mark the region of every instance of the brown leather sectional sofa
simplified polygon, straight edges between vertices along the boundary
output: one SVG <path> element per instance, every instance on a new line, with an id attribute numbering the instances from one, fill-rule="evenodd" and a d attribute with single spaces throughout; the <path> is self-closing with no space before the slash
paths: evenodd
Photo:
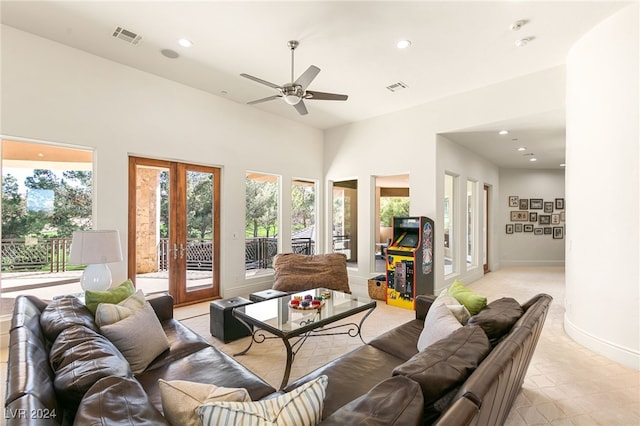
<path id="1" fill-rule="evenodd" d="M 59 302 L 55 310 L 47 309 L 48 303 L 32 296 L 17 297 L 11 325 L 5 415 L 7 425 L 110 424 L 169 424 L 163 417 L 158 380 L 187 380 L 227 387 L 245 387 L 253 400 L 275 397 L 323 374 L 329 376 L 322 425 L 352 424 L 368 419 L 376 424 L 394 425 L 429 424 L 503 424 L 522 383 L 551 302 L 551 296 L 539 295 L 522 305 L 523 315 L 513 324 L 509 324 L 503 336 L 497 336 L 494 325 L 466 326 L 419 354 L 416 345 L 428 310 L 434 300 L 434 296 L 419 296 L 417 303 L 416 318 L 384 334 L 289 385 L 279 392 L 250 371 L 174 319 L 172 298 L 166 295 L 149 298 L 169 341 L 170 347 L 150 364 L 144 372 L 133 375 L 122 355 L 99 336 L 91 313 L 73 301 Z M 63 367 L 72 370 L 62 374 L 60 365 L 55 373 L 49 360 L 55 334 L 70 327 L 82 330 L 82 338 L 73 346 L 71 362 Z M 490 344 L 486 333 L 495 337 Z"/>

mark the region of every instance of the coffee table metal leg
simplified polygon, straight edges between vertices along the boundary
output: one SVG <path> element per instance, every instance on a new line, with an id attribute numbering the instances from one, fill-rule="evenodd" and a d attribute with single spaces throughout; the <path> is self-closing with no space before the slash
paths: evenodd
<path id="1" fill-rule="evenodd" d="M 249 344 L 245 349 L 238 353 L 233 354 L 233 356 L 240 356 L 246 354 L 251 347 L 255 339 L 254 340 L 254 335 L 257 330 L 254 331 L 253 327 L 252 327 L 244 321 L 241 319 L 236 317 L 236 319 L 251 331 L 251 335 L 250 337 Z"/>
<path id="2" fill-rule="evenodd" d="M 279 390 L 283 389 L 287 384 L 290 376 L 292 363 L 293 363 L 294 353 L 292 349 L 291 345 L 288 339 L 282 338 L 283 342 L 286 348 L 287 353 L 285 370 L 284 374 Z"/>

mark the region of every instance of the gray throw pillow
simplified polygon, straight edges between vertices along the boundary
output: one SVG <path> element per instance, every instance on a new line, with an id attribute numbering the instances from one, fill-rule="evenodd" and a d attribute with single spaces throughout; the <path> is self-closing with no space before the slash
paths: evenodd
<path id="1" fill-rule="evenodd" d="M 515 323 L 523 315 L 523 310 L 521 306 L 515 299 L 506 297 L 494 301 L 489 304 L 477 314 L 471 317 L 468 322 L 469 325 L 478 325 L 484 330 L 492 346 L 494 346 L 501 340 L 503 336 L 507 334 Z"/>
<path id="2" fill-rule="evenodd" d="M 100 330 L 122 353 L 129 363 L 134 374 L 142 372 L 156 357 L 169 348 L 169 343 L 166 335 L 151 305 L 147 301 L 143 308 L 136 311 L 131 315 L 115 323 L 103 326 Z"/>

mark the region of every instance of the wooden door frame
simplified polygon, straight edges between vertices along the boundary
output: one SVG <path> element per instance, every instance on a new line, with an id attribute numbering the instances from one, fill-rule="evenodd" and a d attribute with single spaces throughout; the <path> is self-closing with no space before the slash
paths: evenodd
<path id="1" fill-rule="evenodd" d="M 169 234 L 169 247 L 179 244 L 183 244 L 186 251 L 186 228 L 179 225 L 185 219 L 180 217 L 178 212 L 186 210 L 186 171 L 191 170 L 209 173 L 213 174 L 213 200 L 212 229 L 213 235 L 212 266 L 212 287 L 197 290 L 187 291 L 186 282 L 186 259 L 182 262 L 174 262 L 169 269 L 168 291 L 174 298 L 175 306 L 185 305 L 220 298 L 220 292 L 220 180 L 221 168 L 142 157 L 129 156 L 128 211 L 128 260 L 127 264 L 129 276 L 135 285 L 137 256 L 136 238 L 137 224 L 137 194 L 136 182 L 137 178 L 136 166 L 158 167 L 170 170 L 170 202 L 173 206 L 169 213 L 169 225 L 171 230 Z"/>

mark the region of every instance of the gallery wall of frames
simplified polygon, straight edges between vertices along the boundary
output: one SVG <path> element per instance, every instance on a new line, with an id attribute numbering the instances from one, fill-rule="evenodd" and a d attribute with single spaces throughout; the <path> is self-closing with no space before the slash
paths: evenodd
<path id="1" fill-rule="evenodd" d="M 564 198 L 556 198 L 552 200 L 547 200 L 540 198 L 522 198 L 518 196 L 508 196 L 508 206 L 513 209 L 510 213 L 509 223 L 506 224 L 506 234 L 523 233 L 530 233 L 531 235 L 542 236 L 549 235 L 554 239 L 563 239 L 565 226 L 565 202 Z"/>

